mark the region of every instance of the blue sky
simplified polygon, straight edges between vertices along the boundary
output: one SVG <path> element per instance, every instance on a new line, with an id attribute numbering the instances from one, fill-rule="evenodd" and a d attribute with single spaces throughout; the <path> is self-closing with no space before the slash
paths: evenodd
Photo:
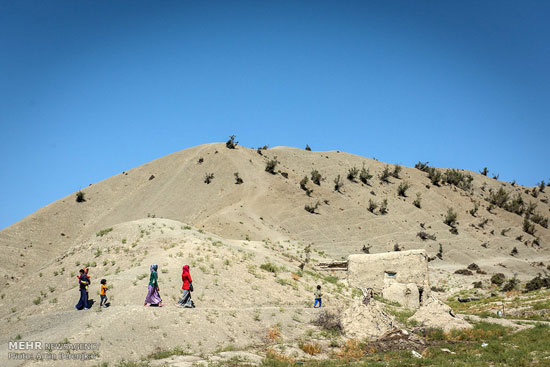
<path id="1" fill-rule="evenodd" d="M 224 141 L 233 133 L 243 146 L 310 146 L 315 150 L 339 150 L 409 166 L 421 160 L 436 166 L 479 170 L 485 166 L 503 179 L 530 186 L 549 178 L 550 96 L 550 2 L 546 1 L 260 1 L 16 1 L 0 0 L 0 156 L 2 160 L 0 187 L 0 229 L 8 226 L 43 206 L 88 185 L 170 153 L 203 143 Z"/>

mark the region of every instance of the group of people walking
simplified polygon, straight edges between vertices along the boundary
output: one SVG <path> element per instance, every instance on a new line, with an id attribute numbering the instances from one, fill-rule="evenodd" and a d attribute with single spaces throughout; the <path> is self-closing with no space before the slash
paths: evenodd
<path id="1" fill-rule="evenodd" d="M 160 307 L 164 306 L 160 293 L 160 289 L 158 283 L 158 265 L 153 263 L 150 267 L 150 275 L 147 294 L 145 299 L 144 306 L 148 307 L 153 306 Z M 193 290 L 192 280 L 188 264 L 182 267 L 182 295 L 178 302 L 178 306 L 186 308 L 194 308 L 195 306 L 191 298 L 191 293 Z M 88 290 L 90 283 L 90 277 L 88 273 L 88 268 L 84 268 L 79 270 L 79 274 L 77 277 L 79 283 L 80 297 L 78 304 L 74 307 L 78 310 L 88 310 L 91 306 L 89 303 Z M 100 298 L 100 307 L 106 307 L 108 306 L 106 293 L 108 289 L 107 282 L 105 279 L 101 279 Z"/>
<path id="2" fill-rule="evenodd" d="M 153 306 L 160 307 L 164 306 L 160 293 L 160 289 L 158 283 L 158 265 L 153 263 L 150 267 L 150 275 L 147 294 L 145 299 L 144 306 L 148 307 Z M 190 308 L 194 308 L 195 306 L 191 298 L 191 293 L 193 289 L 192 279 L 190 273 L 189 265 L 182 266 L 182 295 L 177 304 L 179 307 Z M 78 310 L 89 309 L 88 290 L 90 283 L 90 277 L 88 273 L 88 267 L 80 269 L 78 277 L 80 292 L 80 299 L 78 303 L 75 307 Z M 106 292 L 108 291 L 107 281 L 102 278 L 100 290 L 100 307 L 108 307 Z M 321 287 L 319 284 L 314 294 L 315 299 L 314 308 L 322 308 L 322 298 Z"/>

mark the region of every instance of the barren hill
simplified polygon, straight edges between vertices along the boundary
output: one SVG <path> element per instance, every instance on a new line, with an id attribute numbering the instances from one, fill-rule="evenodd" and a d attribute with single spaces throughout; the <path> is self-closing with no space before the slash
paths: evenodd
<path id="1" fill-rule="evenodd" d="M 235 150 L 217 143 L 189 148 L 129 170 L 83 189 L 83 201 L 78 202 L 74 193 L 51 204 L 0 232 L 1 259 L 0 326 L 9 332 L 2 334 L 0 351 L 5 358 L 7 340 L 81 341 L 101 343 L 101 360 L 137 359 L 156 350 L 181 346 L 181 330 L 194 330 L 188 349 L 193 353 L 211 352 L 229 346 L 241 348 L 260 342 L 269 328 L 277 324 L 284 338 L 296 338 L 310 327 L 312 294 L 315 284 L 323 284 L 328 308 L 350 303 L 355 293 L 338 275 L 319 272 L 313 265 L 320 261 L 336 260 L 365 251 L 372 253 L 423 248 L 429 253 L 432 283 L 438 285 L 470 284 L 475 279 L 488 279 L 495 271 L 525 279 L 545 270 L 550 263 L 548 223 L 550 189 L 530 188 L 496 180 L 474 172 L 419 166 L 415 168 L 397 166 L 337 151 L 319 152 L 283 147 L 256 150 L 238 146 Z M 111 307 L 105 310 L 77 312 L 73 308 L 78 298 L 75 274 L 84 265 L 91 267 L 93 298 L 97 301 L 98 280 L 105 277 L 111 285 Z M 198 309 L 184 311 L 174 307 L 181 285 L 181 265 L 189 263 L 197 289 L 194 296 Z M 161 293 L 168 306 L 161 309 L 143 308 L 150 264 L 159 263 Z M 468 277 L 452 273 L 474 262 L 488 273 Z M 307 248 L 311 248 L 311 261 L 302 272 L 299 266 L 307 261 Z M 155 342 L 144 344 L 143 337 Z"/>
<path id="2" fill-rule="evenodd" d="M 8 278 L 7 283 L 36 270 L 78 242 L 105 228 L 118 224 L 148 217 L 156 217 L 177 220 L 208 231 L 228 239 L 277 240 L 291 239 L 324 251 L 335 259 L 359 252 L 366 245 L 373 253 L 393 250 L 395 244 L 404 249 L 424 248 L 435 255 L 442 243 L 445 261 L 458 267 L 474 261 L 484 261 L 488 265 L 503 264 L 520 273 L 538 271 L 521 266 L 548 256 L 547 245 L 550 240 L 550 230 L 535 223 L 535 237 L 523 231 L 523 217 L 497 206 L 489 212 L 487 199 L 501 188 L 511 197 L 519 194 L 525 205 L 536 204 L 535 213 L 547 218 L 550 210 L 548 189 L 534 197 L 530 194 L 532 189 L 496 180 L 474 172 L 459 171 L 472 176 L 471 189 L 464 190 L 451 184 L 433 185 L 426 172 L 403 166 L 398 178 L 390 176 L 387 183 L 378 179 L 387 164 L 338 151 L 318 152 L 282 147 L 259 151 L 239 146 L 235 149 L 227 149 L 224 144 L 216 143 L 186 149 L 124 172 L 83 189 L 85 202 L 76 202 L 73 194 L 51 204 L 0 232 L 0 244 L 2 248 L 2 275 Z M 345 177 L 351 167 L 368 169 L 373 177 L 364 185 L 357 176 L 354 183 Z M 453 234 L 443 220 L 450 207 L 458 214 L 457 234 Z M 398 186 L 405 181 L 411 184 L 404 197 L 398 195 Z M 319 186 L 311 181 L 311 170 L 317 170 L 322 178 Z M 309 197 L 299 184 L 305 175 L 309 178 L 306 189 L 313 190 Z M 269 160 L 278 161 L 273 174 L 264 171 Z M 334 190 L 334 180 L 339 174 L 343 183 L 340 193 Z M 423 240 L 416 235 L 421 231 L 435 236 L 436 240 Z M 382 216 L 379 208 L 385 198 L 389 212 Z M 314 207 L 318 201 L 319 205 L 313 214 L 303 209 L 307 205 Z M 418 192 L 421 196 L 420 209 L 413 204 Z M 368 209 L 370 200 L 379 206 L 371 213 Z M 235 184 L 235 171 L 243 179 L 243 184 Z M 204 183 L 206 174 L 214 174 L 210 184 Z M 480 204 L 478 211 L 471 216 L 476 201 Z M 515 257 L 509 256 L 514 247 L 519 251 Z"/>

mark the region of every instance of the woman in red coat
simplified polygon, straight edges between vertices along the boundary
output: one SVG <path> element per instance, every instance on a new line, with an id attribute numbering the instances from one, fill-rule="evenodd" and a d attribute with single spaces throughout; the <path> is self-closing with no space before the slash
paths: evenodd
<path id="1" fill-rule="evenodd" d="M 192 280 L 190 274 L 188 265 L 184 265 L 182 269 L 182 280 L 183 284 L 182 287 L 183 293 L 177 305 L 188 308 L 193 308 L 195 307 L 194 303 L 191 299 L 191 292 L 193 291 Z"/>

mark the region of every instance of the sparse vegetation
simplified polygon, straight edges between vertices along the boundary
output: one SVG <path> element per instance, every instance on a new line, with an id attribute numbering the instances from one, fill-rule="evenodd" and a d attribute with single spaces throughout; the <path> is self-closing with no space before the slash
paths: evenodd
<path id="1" fill-rule="evenodd" d="M 342 326 L 341 317 L 339 313 L 326 310 L 322 310 L 318 315 L 317 318 L 312 321 L 313 324 L 325 330 L 332 332 L 338 333 L 338 334 L 342 332 Z"/>
<path id="2" fill-rule="evenodd" d="M 235 180 L 235 184 L 241 184 L 243 183 L 243 179 L 239 176 L 239 172 L 235 172 L 234 174 Z"/>
<path id="3" fill-rule="evenodd" d="M 505 275 L 502 273 L 495 273 L 491 278 L 491 283 L 497 285 L 497 286 L 501 286 L 505 281 L 506 279 Z"/>
<path id="4" fill-rule="evenodd" d="M 235 141 L 236 136 L 235 135 L 231 135 L 229 140 L 226 143 L 226 147 L 229 149 L 235 149 L 238 144 L 239 143 Z"/>
<path id="5" fill-rule="evenodd" d="M 320 186 L 322 178 L 322 175 L 316 170 L 312 170 L 311 173 L 311 179 L 313 183 L 319 186 Z"/>
<path id="6" fill-rule="evenodd" d="M 381 202 L 379 211 L 381 215 L 387 214 L 388 210 L 387 206 L 388 204 L 388 203 L 387 199 L 383 199 L 382 204 Z"/>
<path id="7" fill-rule="evenodd" d="M 388 165 L 386 165 L 383 170 L 379 177 L 380 181 L 386 183 L 390 183 L 389 178 L 391 175 L 390 169 Z"/>
<path id="8" fill-rule="evenodd" d="M 433 185 L 435 186 L 439 186 L 442 179 L 442 175 L 440 171 L 435 168 L 431 167 L 429 167 L 428 172 L 428 177 Z"/>
<path id="9" fill-rule="evenodd" d="M 214 173 L 206 173 L 204 179 L 204 183 L 209 184 L 211 183 L 214 178 Z"/>
<path id="10" fill-rule="evenodd" d="M 416 193 L 416 198 L 413 202 L 413 205 L 418 208 L 421 208 L 421 193 L 419 192 Z"/>
<path id="11" fill-rule="evenodd" d="M 398 194 L 399 196 L 406 197 L 406 191 L 409 189 L 410 185 L 407 181 L 404 181 L 400 183 L 398 187 Z"/>
<path id="12" fill-rule="evenodd" d="M 353 182 L 355 182 L 357 175 L 358 177 L 359 172 L 358 168 L 354 166 L 348 170 L 347 179 Z"/>
<path id="13" fill-rule="evenodd" d="M 272 174 L 276 174 L 275 169 L 278 163 L 276 159 L 272 159 L 268 161 L 265 168 L 265 171 L 270 173 Z"/>
<path id="14" fill-rule="evenodd" d="M 484 167 L 480 172 L 483 176 L 487 176 L 489 172 L 488 168 L 486 167 Z"/>
<path id="15" fill-rule="evenodd" d="M 402 169 L 403 168 L 399 165 L 395 165 L 394 168 L 394 169 L 391 174 L 392 177 L 399 179 L 400 177 L 400 173 Z"/>
<path id="16" fill-rule="evenodd" d="M 425 240 L 429 239 L 432 240 L 436 240 L 436 236 L 433 234 L 428 234 L 427 232 L 421 231 L 417 233 L 417 238 L 418 236 L 421 240 Z M 440 248 L 441 250 L 441 247 Z"/>
<path id="17" fill-rule="evenodd" d="M 457 213 L 451 208 L 449 208 L 445 217 L 444 222 L 446 224 L 451 227 L 456 227 L 457 221 Z"/>
<path id="18" fill-rule="evenodd" d="M 473 177 L 469 174 L 463 173 L 456 169 L 447 169 L 443 177 L 444 183 L 455 186 L 464 190 L 471 190 L 472 186 Z"/>
<path id="19" fill-rule="evenodd" d="M 96 234 L 97 237 L 102 237 L 113 230 L 113 228 L 111 227 L 109 228 L 108 228 L 101 230 L 98 232 Z"/>
<path id="20" fill-rule="evenodd" d="M 429 172 L 430 168 L 428 164 L 430 163 L 428 162 L 422 162 L 420 161 L 415 164 L 415 168 L 421 171 L 425 172 Z"/>
<path id="21" fill-rule="evenodd" d="M 318 200 L 315 205 L 312 205 L 306 204 L 304 208 L 306 208 L 304 209 L 310 213 L 314 214 L 320 204 Z"/>
<path id="22" fill-rule="evenodd" d="M 372 213 L 374 213 L 375 210 L 378 206 L 378 204 L 374 201 L 371 199 L 369 199 L 368 210 Z"/>
<path id="23" fill-rule="evenodd" d="M 307 143 L 305 149 L 307 151 L 311 151 L 311 148 Z"/>
<path id="24" fill-rule="evenodd" d="M 334 190 L 338 192 L 342 192 L 340 191 L 344 184 L 342 180 L 340 175 L 338 175 L 334 180 Z"/>
<path id="25" fill-rule="evenodd" d="M 81 202 L 85 202 L 86 200 L 85 201 L 85 196 L 84 192 L 83 192 L 79 190 L 76 194 L 76 202 L 81 203 Z"/>
<path id="26" fill-rule="evenodd" d="M 367 185 L 369 184 L 369 180 L 372 179 L 373 175 L 371 174 L 369 169 L 366 169 L 364 163 L 363 165 L 359 175 L 360 181 Z"/>
<path id="27" fill-rule="evenodd" d="M 529 221 L 530 220 L 526 217 L 523 221 L 523 231 L 531 235 L 534 235 L 536 231 L 535 229 L 535 225 Z"/>

